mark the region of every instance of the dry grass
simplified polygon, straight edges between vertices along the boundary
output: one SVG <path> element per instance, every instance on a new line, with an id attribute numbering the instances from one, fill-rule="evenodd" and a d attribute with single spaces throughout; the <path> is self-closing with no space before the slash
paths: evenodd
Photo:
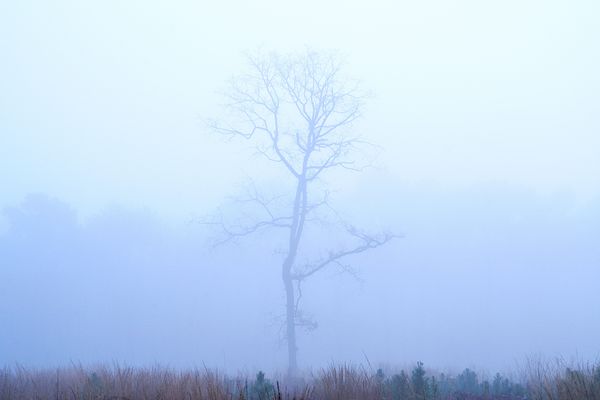
<path id="1" fill-rule="evenodd" d="M 314 377 L 313 384 L 314 389 L 312 398 L 319 399 L 337 400 L 368 399 L 383 399 L 385 396 L 383 388 L 372 374 L 368 373 L 365 369 L 361 369 L 351 366 L 346 365 L 337 367 L 333 366 L 328 369 L 321 371 L 318 375 Z"/>
<path id="2" fill-rule="evenodd" d="M 214 372 L 197 370 L 181 372 L 160 368 L 147 369 L 115 366 L 86 369 L 82 367 L 75 367 L 53 370 L 31 370 L 22 368 L 4 369 L 0 374 L 0 399 L 24 399 L 82 400 L 111 399 L 116 400 L 155 399 L 218 400 L 240 398 L 244 385 L 242 380 L 233 380 Z"/>
<path id="3" fill-rule="evenodd" d="M 93 368 L 79 366 L 57 369 L 28 369 L 21 367 L 0 369 L 0 400 L 161 400 L 376 400 L 416 400 L 414 392 L 403 399 L 392 393 L 381 378 L 366 369 L 347 365 L 330 367 L 304 379 L 304 384 L 293 386 L 282 381 L 280 389 L 279 382 L 268 382 L 257 390 L 256 381 L 245 377 L 232 378 L 209 369 L 180 371 L 164 368 L 133 368 L 118 366 L 101 366 Z M 532 400 L 600 400 L 600 365 L 588 365 L 567 368 L 563 365 L 535 364 L 529 363 L 527 370 L 527 397 L 516 397 L 461 393 L 440 393 L 436 399 L 519 399 L 526 398 Z"/>
<path id="4" fill-rule="evenodd" d="M 528 377 L 527 381 L 528 385 L 528 391 L 532 400 L 600 400 L 600 364 L 587 364 L 569 365 L 562 360 L 558 360 L 553 363 L 542 362 L 538 361 L 528 363 L 527 368 Z"/>

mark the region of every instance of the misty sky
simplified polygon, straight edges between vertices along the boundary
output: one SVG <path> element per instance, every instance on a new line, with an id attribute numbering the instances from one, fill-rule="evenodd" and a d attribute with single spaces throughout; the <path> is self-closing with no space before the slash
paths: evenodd
<path id="1" fill-rule="evenodd" d="M 44 191 L 71 201 L 88 213 L 112 202 L 151 207 L 166 212 L 197 212 L 199 207 L 220 201 L 247 170 L 250 155 L 213 137 L 201 121 L 217 114 L 221 100 L 216 94 L 231 76 L 242 71 L 245 51 L 260 48 L 288 51 L 305 48 L 336 49 L 346 56 L 348 73 L 362 80 L 373 94 L 361 126 L 371 141 L 385 148 L 379 163 L 400 179 L 433 181 L 451 184 L 495 180 L 515 183 L 546 191 L 566 191 L 583 200 L 599 195 L 600 143 L 598 116 L 600 52 L 596 51 L 600 33 L 597 18 L 600 8 L 595 1 L 516 1 L 494 2 L 467 1 L 387 2 L 272 2 L 36 1 L 4 2 L 0 14 L 0 44 L 2 52 L 0 91 L 1 205 L 13 203 L 32 191 Z"/>
<path id="2" fill-rule="evenodd" d="M 364 361 L 363 351 L 378 362 L 403 363 L 420 359 L 443 366 L 472 364 L 499 368 L 533 353 L 599 356 L 600 297 L 595 288 L 600 279 L 600 56 L 600 4 L 596 1 L 265 1 L 22 1 L 0 3 L 0 209 L 8 210 L 0 218 L 0 271 L 4 281 L 0 319 L 0 361 L 42 364 L 115 359 L 183 365 L 202 361 L 227 368 L 261 366 L 261 355 L 267 367 L 280 366 L 284 352 L 277 343 L 273 319 L 281 302 L 276 256 L 265 241 L 243 246 L 238 255 L 208 252 L 201 230 L 188 224 L 192 218 L 212 212 L 249 177 L 275 186 L 282 176 L 273 166 L 256 158 L 244 142 L 226 142 L 208 129 L 203 120 L 219 115 L 228 78 L 245 70 L 244 52 L 260 49 L 281 51 L 336 50 L 345 58 L 345 70 L 373 94 L 356 129 L 382 148 L 372 170 L 336 177 L 335 186 L 341 210 L 367 226 L 388 226 L 406 235 L 392 246 L 356 263 L 377 266 L 362 273 L 363 283 L 331 274 L 315 283 L 307 307 L 318 313 L 321 328 L 300 340 L 302 364 L 322 364 L 334 360 Z M 264 254 L 273 258 L 272 266 L 262 264 L 257 275 L 239 271 L 242 260 L 264 264 Z M 51 324 L 56 315 L 64 330 L 39 338 L 40 328 Z M 145 270 L 139 265 L 148 266 L 150 273 L 130 303 L 127 295 Z M 22 241 L 19 228 L 40 234 Z M 247 323 L 248 333 L 235 331 L 239 321 Z M 120 302 L 129 303 L 116 314 L 109 311 Z M 39 259 L 31 255 L 31 246 L 41 246 Z M 44 286 L 54 278 L 59 294 Z M 126 327 L 124 337 L 114 332 L 121 323 Z M 224 306 L 210 311 L 205 301 Z M 157 314 L 142 308 L 155 303 Z M 243 304 L 236 302 L 236 294 L 246 296 Z M 76 336 L 68 327 L 83 327 Z M 100 301 L 107 292 L 111 306 Z M 163 351 L 150 351 L 167 342 Z M 77 251 L 67 244 L 76 239 Z M 55 247 L 45 241 L 55 236 Z"/>

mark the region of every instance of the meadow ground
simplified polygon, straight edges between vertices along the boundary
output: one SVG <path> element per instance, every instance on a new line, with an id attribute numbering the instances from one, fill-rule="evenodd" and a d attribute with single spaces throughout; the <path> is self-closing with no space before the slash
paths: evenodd
<path id="1" fill-rule="evenodd" d="M 59 400 L 155 400 L 162 399 L 185 400 L 295 400 L 533 400 L 600 400 L 600 364 L 569 366 L 563 364 L 531 363 L 518 374 L 519 379 L 510 379 L 498 374 L 486 379 L 479 377 L 475 372 L 467 369 L 456 375 L 433 372 L 418 363 L 412 370 L 390 372 L 346 365 L 334 366 L 299 378 L 294 381 L 268 376 L 261 372 L 252 377 L 239 375 L 234 377 L 207 369 L 179 370 L 158 367 L 148 368 L 125 367 L 116 365 L 91 367 L 77 366 L 54 369 L 29 369 L 21 366 L 9 367 L 0 370 L 0 400 L 46 399 Z"/>

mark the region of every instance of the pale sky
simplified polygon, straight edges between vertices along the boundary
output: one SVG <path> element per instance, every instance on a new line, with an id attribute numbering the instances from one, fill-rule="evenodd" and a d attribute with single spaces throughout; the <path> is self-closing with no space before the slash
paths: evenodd
<path id="1" fill-rule="evenodd" d="M 334 175 L 331 180 L 340 211 L 362 226 L 391 228 L 406 237 L 353 263 L 364 273 L 364 284 L 329 272 L 307 286 L 306 307 L 322 325 L 313 333 L 300 335 L 300 357 L 303 368 L 347 361 L 363 362 L 366 353 L 374 362 L 409 363 L 420 359 L 432 366 L 508 368 L 532 353 L 599 359 L 600 276 L 600 4 L 597 0 L 413 1 L 289 1 L 20 0 L 0 2 L 0 328 L 0 362 L 45 365 L 122 360 L 129 363 L 240 368 L 282 369 L 286 361 L 275 321 L 283 303 L 278 248 L 266 237 L 254 238 L 243 246 L 210 253 L 204 234 L 190 218 L 210 214 L 249 177 L 273 187 L 282 182 L 274 165 L 257 159 L 245 141 L 224 141 L 202 121 L 220 115 L 227 80 L 245 70 L 244 51 L 337 50 L 345 59 L 345 72 L 372 93 L 356 130 L 381 149 L 373 168 L 361 174 Z M 308 237 L 309 248 L 326 235 Z"/>
<path id="2" fill-rule="evenodd" d="M 600 195 L 600 116 L 600 68 L 598 3 L 593 1 L 439 1 L 407 2 L 265 1 L 247 2 L 71 1 L 5 1 L 0 10 L 0 206 L 14 203 L 30 192 L 45 192 L 72 202 L 84 213 L 95 212 L 111 202 L 146 207 L 182 217 L 219 202 L 255 163 L 243 143 L 227 144 L 207 130 L 201 119 L 217 116 L 222 99 L 218 94 L 231 76 L 244 70 L 243 52 L 260 48 L 285 52 L 308 48 L 337 50 L 346 57 L 348 74 L 358 78 L 373 95 L 360 126 L 364 136 L 384 149 L 377 163 L 399 180 L 437 182 L 450 185 L 493 181 L 508 182 L 547 192 L 565 191 L 584 201 Z M 270 172 L 257 169 L 259 176 Z"/>

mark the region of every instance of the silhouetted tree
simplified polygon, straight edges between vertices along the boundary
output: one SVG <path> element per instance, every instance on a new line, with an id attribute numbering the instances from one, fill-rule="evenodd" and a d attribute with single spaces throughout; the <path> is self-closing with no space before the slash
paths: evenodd
<path id="1" fill-rule="evenodd" d="M 498 396 L 506 393 L 504 389 L 505 385 L 505 381 L 500 374 L 501 373 L 497 373 L 494 377 L 492 384 L 492 393 L 496 396 Z"/>
<path id="2" fill-rule="evenodd" d="M 411 395 L 410 382 L 408 376 L 404 370 L 399 374 L 393 375 L 390 384 L 391 388 L 390 389 L 392 400 L 409 400 Z"/>
<path id="3" fill-rule="evenodd" d="M 415 395 L 415 400 L 425 400 L 429 391 L 427 378 L 425 376 L 426 373 L 423 367 L 423 363 L 419 361 L 414 369 L 413 369 L 411 378 L 412 388 Z"/>
<path id="4" fill-rule="evenodd" d="M 462 373 L 458 375 L 457 380 L 459 390 L 466 393 L 477 394 L 480 392 L 479 387 L 479 383 L 478 378 L 476 373 L 468 368 L 466 368 Z"/>
<path id="5" fill-rule="evenodd" d="M 429 394 L 428 398 L 432 400 L 438 400 L 440 397 L 440 392 L 438 382 L 435 376 L 430 377 L 429 390 Z"/>
<path id="6" fill-rule="evenodd" d="M 488 398 L 490 395 L 490 385 L 489 381 L 485 380 L 484 380 L 481 385 L 481 392 L 484 397 Z"/>
<path id="7" fill-rule="evenodd" d="M 296 326 L 315 327 L 315 322 L 306 317 L 299 308 L 303 282 L 328 267 L 336 266 L 348 271 L 349 266 L 343 262 L 348 257 L 383 245 L 395 236 L 389 233 L 368 234 L 348 224 L 338 221 L 338 225 L 355 242 L 350 247 L 329 250 L 326 255 L 310 261 L 307 254 L 300 258 L 301 245 L 305 240 L 308 223 L 323 222 L 323 217 L 315 211 L 329 207 L 327 190 L 317 184 L 330 170 L 361 171 L 364 167 L 356 158 L 354 151 L 367 143 L 361 137 L 351 134 L 349 128 L 359 118 L 364 99 L 357 87 L 342 78 L 340 72 L 341 64 L 334 56 L 308 51 L 302 55 L 282 56 L 275 55 L 249 57 L 250 72 L 234 79 L 228 94 L 228 110 L 233 114 L 227 123 L 211 122 L 211 126 L 220 133 L 252 140 L 259 154 L 275 163 L 285 171 L 293 188 L 287 195 L 268 198 L 253 189 L 243 201 L 257 205 L 265 218 L 258 217 L 253 223 L 232 225 L 225 223 L 222 218 L 209 222 L 220 225 L 225 233 L 225 241 L 248 235 L 266 228 L 277 228 L 285 230 L 287 238 L 281 266 L 281 274 L 285 291 L 285 327 L 288 350 L 289 375 L 295 375 L 297 368 L 297 351 Z"/>
<path id="8" fill-rule="evenodd" d="M 256 376 L 256 378 L 249 389 L 248 398 L 250 400 L 269 400 L 274 398 L 275 390 L 274 386 L 269 380 L 265 378 L 265 372 L 259 371 Z"/>

